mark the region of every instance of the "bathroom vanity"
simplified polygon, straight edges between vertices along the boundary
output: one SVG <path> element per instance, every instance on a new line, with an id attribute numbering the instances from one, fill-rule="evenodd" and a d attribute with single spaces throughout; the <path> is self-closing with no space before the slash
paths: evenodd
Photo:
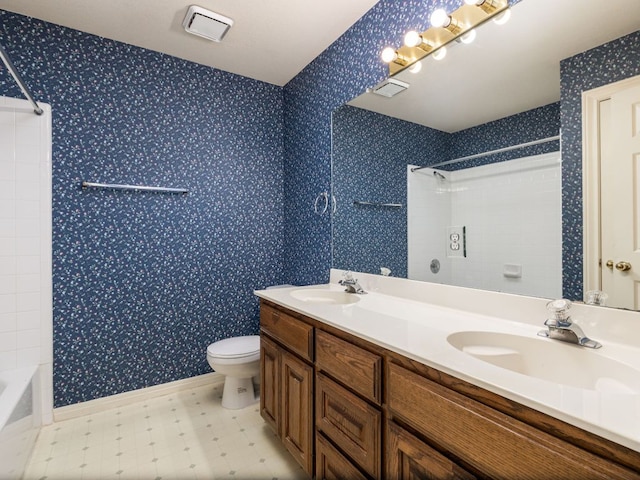
<path id="1" fill-rule="evenodd" d="M 527 376 L 465 353 L 458 343 L 461 331 L 529 338 L 544 321 L 544 302 L 540 299 L 521 299 L 527 312 L 540 305 L 538 327 L 529 321 L 517 322 L 442 306 L 451 298 L 463 306 L 478 299 L 463 297 L 479 293 L 462 289 L 359 274 L 369 295 L 345 294 L 337 283 L 306 288 L 297 287 L 256 292 L 261 298 L 261 414 L 310 477 L 323 478 L 640 478 L 640 394 L 613 379 L 611 385 L 575 386 Z M 637 351 L 603 337 L 603 352 L 608 347 L 636 369 Z M 412 295 L 427 301 L 430 294 L 412 289 L 455 289 L 448 292 L 438 291 L 441 306 L 414 300 Z M 519 302 L 514 296 L 504 296 L 503 310 L 509 312 Z M 579 355 L 583 347 L 560 343 L 558 347 Z M 533 340 L 545 345 L 556 341 L 537 337 Z M 592 336 L 600 332 L 592 319 Z M 490 303 L 501 295 L 494 293 Z"/>

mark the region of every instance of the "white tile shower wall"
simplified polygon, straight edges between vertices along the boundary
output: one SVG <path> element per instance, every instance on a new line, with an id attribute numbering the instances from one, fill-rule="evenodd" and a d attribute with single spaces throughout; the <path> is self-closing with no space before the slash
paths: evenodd
<path id="1" fill-rule="evenodd" d="M 434 176 L 432 169 L 425 169 L 414 172 L 410 172 L 414 165 L 408 165 L 407 174 L 408 217 L 407 221 L 408 235 L 408 278 L 418 280 L 447 284 L 451 282 L 451 275 L 450 260 L 446 257 L 445 230 L 451 216 L 450 194 L 443 183 Z M 440 272 L 433 274 L 429 266 L 434 259 L 440 261 Z"/>
<path id="2" fill-rule="evenodd" d="M 426 193 L 409 192 L 409 278 L 490 290 L 547 297 L 558 297 L 562 295 L 561 275 L 562 253 L 561 202 L 561 173 L 559 153 L 552 153 L 447 173 L 446 185 L 436 187 L 426 182 Z M 411 255 L 411 246 L 431 245 L 433 232 L 440 231 L 436 249 L 446 249 L 444 231 L 448 225 L 465 225 L 467 232 L 467 257 L 447 259 L 443 264 L 449 269 L 450 277 L 435 278 L 422 270 L 424 259 Z M 451 214 L 447 219 L 436 213 L 422 216 L 412 213 L 421 208 L 410 205 L 415 198 L 424 204 Z M 506 264 L 521 265 L 522 278 L 506 278 L 503 273 Z M 448 195 L 440 195 L 435 203 L 429 204 L 435 188 L 448 191 Z M 449 204 L 448 210 L 442 206 L 444 197 Z"/>
<path id="3" fill-rule="evenodd" d="M 5 97 L 0 97 L 0 371 L 40 364 L 38 385 L 41 391 L 43 421 L 49 424 L 52 420 L 52 305 L 51 246 L 51 111 L 48 105 L 40 104 L 45 113 L 40 116 L 35 115 L 29 103 L 24 100 Z"/>

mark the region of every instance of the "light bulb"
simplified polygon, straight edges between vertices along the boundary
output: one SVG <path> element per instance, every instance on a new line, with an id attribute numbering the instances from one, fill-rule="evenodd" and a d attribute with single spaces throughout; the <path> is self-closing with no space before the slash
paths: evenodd
<path id="1" fill-rule="evenodd" d="M 415 63 L 408 69 L 410 73 L 416 74 L 420 72 L 422 68 L 422 64 L 421 61 L 418 61 Z"/>
<path id="2" fill-rule="evenodd" d="M 511 16 L 511 10 L 512 9 L 508 8 L 507 9 L 502 12 L 502 13 L 495 17 L 493 21 L 497 24 L 500 25 L 507 23 Z"/>
<path id="3" fill-rule="evenodd" d="M 469 44 L 473 42 L 476 38 L 477 34 L 475 29 L 473 29 L 460 36 L 460 41 L 465 44 Z"/>
<path id="4" fill-rule="evenodd" d="M 479 5 L 485 2 L 483 1 L 485 0 L 465 0 L 465 4 L 470 5 Z"/>
<path id="5" fill-rule="evenodd" d="M 421 44 L 423 40 L 422 39 L 421 35 L 416 31 L 413 30 L 406 33 L 404 39 L 404 44 L 408 47 L 415 47 Z"/>
<path id="6" fill-rule="evenodd" d="M 436 28 L 448 26 L 451 22 L 451 18 L 444 9 L 437 9 L 431 14 L 430 21 L 431 25 Z"/>
<path id="7" fill-rule="evenodd" d="M 435 53 L 434 51 L 433 55 L 432 55 L 435 60 L 440 60 L 444 59 L 447 53 L 446 47 L 442 46 L 444 47 L 440 47 Z"/>
<path id="8" fill-rule="evenodd" d="M 386 47 L 382 52 L 381 56 L 382 60 L 386 63 L 390 63 L 396 59 L 397 58 L 397 54 L 395 50 L 391 47 Z"/>

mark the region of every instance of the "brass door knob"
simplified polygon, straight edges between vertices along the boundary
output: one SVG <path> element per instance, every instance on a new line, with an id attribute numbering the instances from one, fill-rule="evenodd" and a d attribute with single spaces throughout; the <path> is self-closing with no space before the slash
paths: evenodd
<path id="1" fill-rule="evenodd" d="M 609 269 L 613 269 L 614 263 L 612 260 L 608 260 L 606 263 L 606 265 Z"/>
<path id="2" fill-rule="evenodd" d="M 626 262 L 618 262 L 615 266 L 616 269 L 620 271 L 627 271 L 631 270 L 632 267 L 630 263 Z"/>

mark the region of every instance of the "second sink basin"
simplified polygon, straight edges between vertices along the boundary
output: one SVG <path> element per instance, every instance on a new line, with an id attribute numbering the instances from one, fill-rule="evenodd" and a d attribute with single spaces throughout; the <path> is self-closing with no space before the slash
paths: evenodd
<path id="1" fill-rule="evenodd" d="M 311 303 L 331 304 L 340 305 L 345 305 L 355 303 L 359 301 L 358 295 L 335 290 L 321 289 L 305 288 L 303 289 L 295 290 L 290 293 L 291 296 L 298 300 Z"/>
<path id="2" fill-rule="evenodd" d="M 624 363 L 602 356 L 590 349 L 554 340 L 493 332 L 465 331 L 449 335 L 447 339 L 450 344 L 465 353 L 485 362 L 523 375 L 573 387 L 610 393 L 627 394 L 640 394 L 640 371 Z"/>

